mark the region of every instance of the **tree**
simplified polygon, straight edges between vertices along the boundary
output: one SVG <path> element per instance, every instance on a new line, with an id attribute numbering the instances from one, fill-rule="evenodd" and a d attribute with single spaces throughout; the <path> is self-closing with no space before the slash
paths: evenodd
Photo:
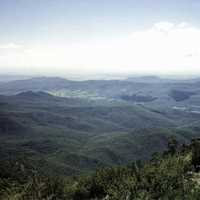
<path id="1" fill-rule="evenodd" d="M 172 155 L 173 155 L 177 152 L 178 146 L 178 142 L 175 137 L 171 136 L 168 141 L 168 152 Z"/>
<path id="2" fill-rule="evenodd" d="M 200 138 L 192 140 L 192 145 L 191 143 L 192 149 L 192 164 L 194 167 L 196 172 L 198 172 L 200 169 Z"/>

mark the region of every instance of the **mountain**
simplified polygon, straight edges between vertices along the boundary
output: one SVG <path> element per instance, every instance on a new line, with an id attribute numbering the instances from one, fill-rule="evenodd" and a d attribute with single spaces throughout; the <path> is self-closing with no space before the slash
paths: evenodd
<path id="1" fill-rule="evenodd" d="M 140 82 L 144 83 L 145 82 L 149 83 L 150 81 L 150 83 L 154 82 L 154 83 L 166 81 L 166 79 L 163 79 L 157 76 L 135 76 L 127 78 L 127 81 Z"/>
<path id="2" fill-rule="evenodd" d="M 198 200 L 200 191 L 199 178 L 200 174 L 199 165 L 200 161 L 199 160 L 200 155 L 199 151 L 200 147 L 200 139 L 193 140 L 187 145 L 181 145 L 172 137 L 168 142 L 168 148 L 162 153 L 155 153 L 149 161 L 144 162 L 137 160 L 138 161 L 133 161 L 128 165 L 124 166 L 104 167 L 99 166 L 98 170 L 92 173 L 84 175 L 71 177 L 63 175 L 59 177 L 51 174 L 46 176 L 29 157 L 24 156 L 13 156 L 9 155 L 9 159 L 7 159 L 5 154 L 2 154 L 0 158 L 1 163 L 0 168 L 0 198 L 3 199 L 39 199 L 37 200 L 56 198 L 54 199 L 71 200 L 94 200 L 111 199 L 115 200 L 122 199 L 130 199 L 134 200 L 143 199 L 147 199 L 151 200 L 156 199 L 187 199 Z M 82 167 L 92 163 L 83 157 L 79 158 L 79 162 L 74 161 L 73 155 L 68 156 L 68 160 L 76 166 L 80 161 Z M 95 160 L 92 164 L 96 164 Z M 48 169 L 50 172 L 51 168 Z"/>
<path id="3" fill-rule="evenodd" d="M 101 109 L 110 112 L 108 107 L 116 107 L 115 110 L 117 109 L 125 115 L 124 119 L 128 124 L 129 122 L 129 129 L 131 126 L 135 128 L 136 125 L 130 125 L 137 122 L 140 127 L 142 122 L 132 117 L 128 117 L 129 114 L 124 112 L 130 107 L 137 105 L 137 109 L 141 109 L 142 113 L 146 112 L 147 118 L 151 118 L 149 114 L 153 112 L 153 116 L 159 113 L 161 118 L 167 118 L 166 122 L 169 122 L 173 124 L 179 121 L 179 125 L 199 119 L 200 113 L 200 98 L 199 79 L 181 80 L 164 79 L 157 77 L 141 77 L 134 80 L 136 81 L 120 80 L 99 80 L 77 81 L 72 81 L 56 77 L 41 77 L 24 80 L 12 81 L 4 84 L 0 84 L 0 94 L 5 95 L 15 95 L 29 91 L 30 92 L 43 92 L 55 96 L 50 101 L 52 105 L 56 103 L 58 105 L 62 101 L 55 98 L 58 97 L 65 97 L 65 103 L 62 99 L 63 106 L 67 101 L 68 105 L 73 105 L 76 101 L 76 105 L 80 105 L 90 107 L 90 106 L 95 107 L 99 111 L 95 113 L 101 113 Z M 122 129 L 121 124 L 116 124 L 116 117 L 118 116 L 111 112 L 112 120 L 111 120 L 115 127 L 117 126 L 121 131 Z M 82 108 L 81 112 L 79 108 L 79 115 L 82 112 L 86 112 L 89 108 Z M 94 124 L 102 122 L 98 120 L 94 122 L 92 126 L 97 126 Z M 159 80 L 155 83 L 154 79 Z M 153 127 L 156 123 L 152 123 Z M 148 79 L 148 82 L 144 81 Z M 133 122 L 129 121 L 133 119 Z M 30 97 L 31 102 L 32 97 Z M 172 118 L 175 122 L 171 120 Z M 162 122 L 160 126 L 162 126 Z"/>
<path id="4" fill-rule="evenodd" d="M 66 79 L 41 77 L 31 79 L 14 81 L 0 84 L 0 163 L 0 199 L 22 198 L 27 199 L 39 199 L 52 198 L 77 200 L 78 199 L 96 199 L 101 200 L 106 198 L 117 199 L 141 199 L 180 198 L 198 199 L 199 195 L 198 183 L 199 175 L 195 170 L 199 160 L 198 147 L 194 139 L 200 137 L 200 103 L 199 82 L 167 82 L 157 83 L 151 79 L 155 77 L 146 78 L 151 82 L 140 82 L 116 80 L 105 81 L 101 80 L 79 81 L 70 81 Z M 194 146 L 190 145 L 191 139 Z"/>
<path id="5" fill-rule="evenodd" d="M 68 82 L 67 80 L 60 78 L 55 77 L 51 78 L 43 77 L 37 77 L 35 78 L 28 79 L 22 80 L 17 80 L 8 82 L 0 85 L 0 90 L 2 94 L 9 94 L 7 95 L 16 94 L 21 92 L 32 91 L 42 91 L 55 89 L 59 89 L 67 86 Z"/>
<path id="6" fill-rule="evenodd" d="M 166 150 L 168 138 L 174 136 L 182 143 L 187 143 L 193 137 L 197 137 L 198 133 L 197 129 L 193 130 L 189 125 L 193 124 L 200 120 L 198 114 L 179 111 L 175 113 L 170 110 L 161 110 L 151 109 L 142 105 L 129 104 L 118 102 L 113 103 L 97 101 L 89 101 L 85 99 L 77 98 L 65 98 L 52 95 L 43 91 L 34 92 L 28 91 L 9 96 L 0 96 L 0 135 L 3 152 L 14 155 L 23 153 L 32 159 L 40 168 L 44 173 L 61 174 L 67 175 L 84 173 L 102 166 L 121 165 L 127 164 L 132 160 L 142 159 L 143 160 L 149 159 L 154 152 Z M 181 126 L 188 124 L 187 128 L 181 128 Z"/>
<path id="7" fill-rule="evenodd" d="M 47 92 L 56 96 L 74 98 L 79 98 L 93 100 L 98 100 L 119 101 L 131 103 L 144 103 L 151 106 L 160 105 L 164 105 L 172 107 L 186 104 L 188 107 L 190 104 L 189 100 L 193 101 L 200 97 L 199 83 L 199 79 L 185 80 L 180 80 L 162 79 L 158 77 L 151 76 L 149 77 L 140 77 L 131 79 L 123 80 L 99 80 L 77 81 L 72 81 L 56 77 L 43 77 L 7 82 L 9 83 L 0 84 L 0 94 L 7 95 L 12 95 L 24 92 L 31 91 L 40 91 Z M 181 98 L 177 101 L 178 96 L 186 96 L 186 98 Z M 199 105 L 198 101 L 195 101 L 194 105 Z"/>
<path id="8" fill-rule="evenodd" d="M 31 77 L 31 76 L 17 75 L 7 75 L 3 74 L 5 75 L 1 74 L 0 75 L 0 82 L 3 83 L 12 81 L 19 80 L 30 79 Z"/>
<path id="9" fill-rule="evenodd" d="M 84 173 L 95 169 L 101 166 L 126 165 L 132 160 L 140 159 L 145 160 L 149 159 L 154 152 L 159 152 L 166 149 L 169 136 L 175 136 L 180 143 L 187 143 L 191 139 L 199 136 L 198 122 L 200 121 L 200 97 L 199 82 L 163 82 L 158 84 L 151 80 L 156 77 L 145 78 L 150 82 L 136 82 L 124 80 L 102 80 L 72 81 L 55 77 L 41 77 L 29 79 L 13 81 L 0 85 L 0 135 L 4 152 L 10 154 L 23 153 L 31 158 L 41 169 L 44 173 L 63 174 L 67 175 Z"/>

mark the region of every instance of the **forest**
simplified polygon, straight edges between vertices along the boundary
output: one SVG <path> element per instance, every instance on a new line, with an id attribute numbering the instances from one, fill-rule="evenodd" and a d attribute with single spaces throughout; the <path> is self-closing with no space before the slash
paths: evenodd
<path id="1" fill-rule="evenodd" d="M 155 153 L 149 161 L 143 162 L 139 160 L 133 162 L 129 165 L 125 166 L 109 167 L 99 168 L 94 172 L 86 175 L 78 176 L 44 176 L 37 167 L 30 163 L 26 157 L 12 158 L 10 154 L 10 159 L 3 162 L 0 167 L 0 198 L 7 200 L 64 200 L 93 200 L 91 199 L 101 200 L 105 199 L 112 200 L 140 200 L 149 199 L 147 200 L 162 199 L 183 199 L 192 200 L 199 199 L 200 191 L 200 139 L 192 140 L 190 144 L 186 145 L 180 145 L 174 137 L 169 138 L 167 150 L 162 153 Z"/>

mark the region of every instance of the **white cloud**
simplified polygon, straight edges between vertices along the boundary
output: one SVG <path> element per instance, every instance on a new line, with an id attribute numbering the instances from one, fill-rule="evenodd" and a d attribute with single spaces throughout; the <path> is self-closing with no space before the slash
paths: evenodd
<path id="1" fill-rule="evenodd" d="M 16 66 L 15 69 L 22 70 L 27 69 L 27 65 L 34 72 L 47 73 L 45 72 L 60 74 L 72 72 L 122 72 L 171 73 L 175 72 L 184 73 L 200 72 L 200 28 L 195 27 L 183 22 L 176 24 L 169 22 L 158 22 L 148 29 L 131 33 L 119 38 L 117 32 L 112 39 L 110 38 L 99 40 L 82 41 L 71 44 L 67 43 L 62 45 L 54 44 L 34 46 L 30 46 L 29 49 L 25 49 L 12 53 L 7 51 L 0 58 L 0 70 L 4 66 Z M 0 49 L 20 49 L 21 47 L 13 43 L 6 45 L 0 45 Z"/>
<path id="2" fill-rule="evenodd" d="M 154 28 L 158 30 L 159 31 L 169 31 L 173 28 L 174 28 L 175 25 L 173 23 L 167 22 L 158 22 L 160 23 L 155 23 L 154 26 Z M 182 22 L 181 24 L 183 24 Z"/>
<path id="3" fill-rule="evenodd" d="M 9 44 L 4 44 L 0 45 L 0 49 L 21 49 L 22 47 L 23 46 L 18 44 L 12 43 L 7 43 Z"/>

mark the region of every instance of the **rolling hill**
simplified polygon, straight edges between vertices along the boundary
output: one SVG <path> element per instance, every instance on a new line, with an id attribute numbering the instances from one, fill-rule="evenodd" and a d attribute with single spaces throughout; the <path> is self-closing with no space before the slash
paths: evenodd
<path id="1" fill-rule="evenodd" d="M 198 136 L 198 133 L 191 129 L 191 127 L 182 130 L 180 127 L 184 125 L 194 123 L 199 120 L 199 115 L 188 113 L 177 112 L 176 115 L 171 111 L 163 111 L 155 109 L 150 109 L 143 105 L 136 105 L 117 101 L 113 103 L 106 101 L 102 104 L 102 101 L 96 100 L 88 100 L 80 98 L 66 98 L 54 96 L 43 91 L 26 91 L 10 96 L 0 96 L 0 134 L 2 145 L 2 149 L 1 154 L 12 155 L 19 155 L 23 154 L 29 157 L 44 173 L 48 173 L 60 175 L 63 174 L 68 175 L 88 172 L 102 166 L 119 165 L 127 164 L 132 160 L 140 159 L 145 160 L 151 157 L 154 152 L 163 151 L 167 145 L 168 138 L 172 136 L 177 137 L 180 142 L 185 143 L 193 136 Z"/>

